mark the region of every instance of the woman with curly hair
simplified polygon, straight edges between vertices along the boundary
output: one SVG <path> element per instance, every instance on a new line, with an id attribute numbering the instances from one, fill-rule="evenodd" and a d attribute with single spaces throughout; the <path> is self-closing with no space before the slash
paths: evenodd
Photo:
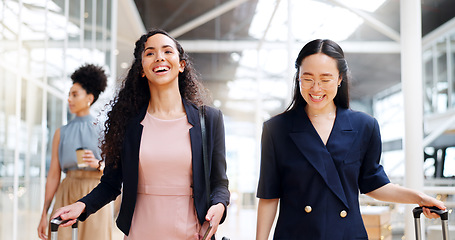
<path id="1" fill-rule="evenodd" d="M 123 184 L 122 202 L 117 220 L 117 226 L 125 235 L 125 239 L 200 239 L 200 231 L 204 222 L 209 222 L 212 227 L 209 233 L 209 238 L 216 232 L 218 225 L 226 218 L 226 208 L 229 203 L 228 181 L 226 173 L 224 128 L 222 112 L 206 106 L 206 126 L 210 184 L 210 206 L 207 205 L 203 164 L 201 127 L 197 110 L 204 104 L 205 90 L 197 79 L 188 57 L 179 43 L 164 31 L 156 29 L 140 37 L 136 44 L 133 63 L 118 95 L 111 103 L 112 107 L 105 125 L 105 137 L 102 147 L 102 155 L 106 162 L 104 173 L 98 186 L 89 194 L 72 205 L 59 209 L 53 217 L 59 216 L 63 219 L 73 219 L 61 226 L 69 226 L 74 223 L 76 218 L 84 220 L 103 206 L 116 198 L 120 193 Z"/>
<path id="2" fill-rule="evenodd" d="M 52 147 L 51 162 L 47 178 L 45 193 L 45 200 L 42 214 L 38 229 L 38 234 L 40 239 L 47 239 L 46 231 L 48 231 L 48 210 L 55 195 L 54 211 L 58 208 L 72 203 L 87 194 L 98 184 L 102 174 L 102 168 L 100 163 L 101 153 L 98 140 L 102 129 L 95 125 L 95 118 L 90 115 L 90 107 L 98 98 L 101 92 L 105 90 L 107 83 L 107 78 L 104 71 L 101 67 L 90 64 L 87 64 L 77 69 L 71 76 L 73 84 L 68 95 L 69 111 L 77 116 L 66 125 L 56 130 L 53 138 Z M 112 212 L 109 207 L 104 207 L 97 212 L 90 220 L 79 225 L 79 231 L 80 239 L 99 239 L 104 240 L 111 239 Z M 76 154 L 76 150 L 81 147 L 85 148 L 83 155 L 84 166 L 78 165 Z M 60 239 L 71 239 L 71 233 L 70 229 L 60 229 L 58 234 Z M 62 170 L 67 175 L 60 184 Z"/>

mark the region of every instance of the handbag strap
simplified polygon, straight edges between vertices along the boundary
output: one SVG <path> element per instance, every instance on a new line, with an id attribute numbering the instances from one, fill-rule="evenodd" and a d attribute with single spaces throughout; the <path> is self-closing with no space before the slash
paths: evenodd
<path id="1" fill-rule="evenodd" d="M 203 156 L 204 172 L 206 189 L 207 201 L 207 208 L 211 207 L 210 206 L 210 189 L 209 172 L 209 168 L 207 150 L 207 138 L 205 122 L 205 106 L 201 106 L 199 109 L 199 115 L 201 128 L 202 138 L 202 150 Z"/>
<path id="2" fill-rule="evenodd" d="M 205 106 L 202 105 L 199 109 L 199 115 L 201 128 L 202 138 L 202 148 L 203 156 L 204 172 L 206 189 L 207 201 L 207 208 L 211 207 L 210 206 L 210 188 L 209 173 L 209 169 L 207 147 L 207 138 L 205 122 Z M 223 236 L 222 240 L 229 240 L 229 238 Z M 215 239 L 215 236 L 213 235 L 211 240 Z"/>

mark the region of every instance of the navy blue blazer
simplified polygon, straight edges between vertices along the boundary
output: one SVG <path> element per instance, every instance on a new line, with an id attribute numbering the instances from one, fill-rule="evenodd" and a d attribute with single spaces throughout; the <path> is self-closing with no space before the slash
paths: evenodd
<path id="1" fill-rule="evenodd" d="M 145 116 L 147 107 L 145 106 L 136 117 L 130 120 L 126 128 L 120 162 L 117 168 L 113 168 L 109 165 L 105 167 L 103 175 L 97 187 L 79 201 L 84 202 L 86 206 L 85 212 L 80 215 L 79 220 L 83 221 L 89 216 L 114 199 L 121 193 L 122 183 L 123 185 L 123 192 L 121 206 L 118 217 L 116 221 L 118 227 L 124 234 L 128 235 L 130 230 L 132 218 L 134 213 L 136 203 L 138 178 L 139 151 L 143 126 L 142 127 L 141 122 Z M 222 203 L 226 209 L 229 203 L 230 194 L 228 188 L 228 180 L 226 174 L 225 145 L 225 138 L 223 117 L 221 111 L 206 106 L 206 119 L 207 147 L 210 171 L 209 175 L 211 184 L 211 201 L 212 205 Z M 209 207 L 206 200 L 205 180 L 202 153 L 202 140 L 201 129 L 197 107 L 187 101 L 183 100 L 184 107 L 186 112 L 188 121 L 193 127 L 189 130 L 190 136 L 192 155 L 193 185 L 194 203 L 196 210 L 198 219 L 201 224 L 205 221 L 205 216 Z M 221 223 L 223 222 L 226 216 L 225 210 Z"/>
<path id="2" fill-rule="evenodd" d="M 260 177 L 258 187 L 257 197 L 267 199 L 280 198 L 279 215 L 274 234 L 274 239 L 299 239 L 318 240 L 325 239 L 329 240 L 338 239 L 368 239 L 361 215 L 358 200 L 359 192 L 368 193 L 388 183 L 388 178 L 379 162 L 381 154 L 381 139 L 377 121 L 367 114 L 346 109 L 338 108 L 336 117 L 332 131 L 325 146 L 309 119 L 302 106 L 294 110 L 276 116 L 263 124 Z"/>

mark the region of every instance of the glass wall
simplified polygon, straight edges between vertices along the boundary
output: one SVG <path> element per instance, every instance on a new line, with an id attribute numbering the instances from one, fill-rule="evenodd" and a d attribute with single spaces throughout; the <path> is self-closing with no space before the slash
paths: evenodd
<path id="1" fill-rule="evenodd" d="M 423 67 L 424 75 L 423 73 L 424 85 L 424 111 L 425 115 L 443 113 L 455 109 L 455 68 L 453 64 L 455 63 L 455 34 L 453 30 L 439 37 L 423 49 Z"/>
<path id="2" fill-rule="evenodd" d="M 448 66 L 450 66 L 448 72 L 450 74 L 449 77 L 452 80 L 449 83 L 451 86 L 449 93 L 450 101 L 452 108 L 455 108 L 455 67 L 453 67 L 454 66 L 455 62 L 455 33 L 452 33 L 448 39 L 449 42 L 448 51 L 450 58 L 449 57 L 450 62 L 448 62 Z"/>
<path id="3" fill-rule="evenodd" d="M 104 67 L 110 77 L 108 85 L 112 86 L 115 75 L 115 69 L 111 58 L 115 39 L 110 33 L 116 26 L 111 25 L 112 0 L 83 0 L 79 1 L 61 0 L 0 0 L 0 239 L 37 239 L 36 229 L 39 221 L 44 197 L 45 178 L 50 161 L 51 143 L 55 130 L 67 122 L 72 116 L 68 114 L 66 97 L 71 83 L 69 76 L 76 68 L 85 63 L 93 63 Z M 109 93 L 101 96 L 95 107 L 99 109 L 104 105 L 103 100 L 109 98 Z"/>

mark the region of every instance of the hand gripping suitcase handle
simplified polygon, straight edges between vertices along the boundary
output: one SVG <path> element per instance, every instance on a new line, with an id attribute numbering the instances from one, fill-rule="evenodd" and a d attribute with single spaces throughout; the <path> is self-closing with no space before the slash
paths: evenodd
<path id="1" fill-rule="evenodd" d="M 51 226 L 51 240 L 57 240 L 57 232 L 60 225 L 65 223 L 69 221 L 70 220 L 62 220 L 60 217 L 60 216 L 55 218 L 50 221 Z M 75 240 L 77 239 L 77 233 L 78 223 L 78 219 L 72 226 L 72 239 Z"/>
<path id="2" fill-rule="evenodd" d="M 63 224 L 69 221 L 70 220 L 62 220 L 60 216 L 55 218 L 50 221 L 51 223 L 51 231 L 57 231 L 59 226 L 62 224 Z M 78 228 L 78 221 L 76 221 L 72 226 L 72 228 Z"/>
<path id="3" fill-rule="evenodd" d="M 449 239 L 448 232 L 449 232 L 448 227 L 448 211 L 446 210 L 442 210 L 438 208 L 433 206 L 434 207 L 425 207 L 431 210 L 430 211 L 430 212 L 435 213 L 439 215 L 441 219 L 442 231 L 442 235 L 444 240 L 448 240 Z M 423 211 L 422 207 L 417 207 L 413 209 L 414 220 L 415 226 L 416 239 L 418 240 L 422 239 L 421 232 L 420 220 L 420 216 Z"/>
<path id="4" fill-rule="evenodd" d="M 434 206 L 430 207 L 424 207 L 427 208 L 431 211 L 430 212 L 438 214 L 440 216 L 441 220 L 448 220 L 448 211 L 446 210 L 442 210 Z M 420 218 L 420 216 L 423 211 L 422 207 L 415 207 L 413 210 L 414 219 L 415 218 Z"/>

